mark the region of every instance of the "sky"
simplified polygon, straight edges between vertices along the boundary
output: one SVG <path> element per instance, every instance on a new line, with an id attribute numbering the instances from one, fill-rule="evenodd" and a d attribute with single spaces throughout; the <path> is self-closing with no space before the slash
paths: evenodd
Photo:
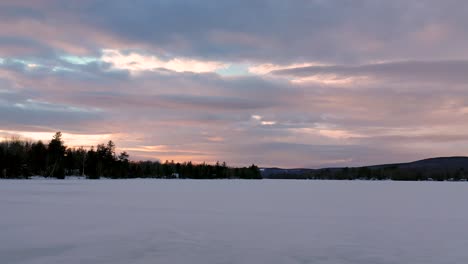
<path id="1" fill-rule="evenodd" d="M 468 1 L 346 0 L 269 1 L 121 0 L 106 1 L 102 0 L 63 1 L 59 0 L 6 0 L 0 2 L 0 137 L 7 138 L 16 135 L 31 139 L 50 140 L 55 131 L 62 131 L 67 146 L 88 146 L 113 140 L 120 151 L 126 150 L 134 160 L 164 160 L 203 162 L 226 161 L 229 165 L 240 166 L 252 164 L 290 168 L 352 166 L 408 161 L 437 156 L 468 155 Z"/>

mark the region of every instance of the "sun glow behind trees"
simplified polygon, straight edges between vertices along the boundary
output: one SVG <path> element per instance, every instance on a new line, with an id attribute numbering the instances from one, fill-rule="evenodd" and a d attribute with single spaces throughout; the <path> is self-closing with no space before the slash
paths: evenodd
<path id="1" fill-rule="evenodd" d="M 90 179 L 98 179 L 102 177 L 118 179 L 119 178 L 165 178 L 169 177 L 203 179 L 232 178 L 257 179 L 261 178 L 260 172 L 257 166 L 253 165 L 249 167 L 237 168 L 228 167 L 225 162 L 212 165 L 204 163 L 200 164 L 193 164 L 189 162 L 180 163 L 172 161 L 167 161 L 163 163 L 156 161 L 144 161 L 136 162 L 130 161 L 128 152 L 116 153 L 116 147 L 113 141 L 109 140 L 106 144 L 99 144 L 95 147 L 91 146 L 88 150 L 82 147 L 76 148 L 67 148 L 64 144 L 61 132 L 57 132 L 46 146 L 42 141 L 33 142 L 14 138 L 0 142 L 0 170 L 2 178 L 27 178 L 34 175 L 63 179 L 66 175 L 85 176 Z"/>

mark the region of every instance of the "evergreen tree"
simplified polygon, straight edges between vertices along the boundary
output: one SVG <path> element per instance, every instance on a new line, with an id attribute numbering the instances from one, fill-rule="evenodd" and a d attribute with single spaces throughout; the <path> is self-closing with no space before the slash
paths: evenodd
<path id="1" fill-rule="evenodd" d="M 55 177 L 61 179 L 65 177 L 64 165 L 64 161 L 65 151 L 66 147 L 63 145 L 62 134 L 61 132 L 57 132 L 53 137 L 48 146 L 48 152 L 49 176 Z"/>

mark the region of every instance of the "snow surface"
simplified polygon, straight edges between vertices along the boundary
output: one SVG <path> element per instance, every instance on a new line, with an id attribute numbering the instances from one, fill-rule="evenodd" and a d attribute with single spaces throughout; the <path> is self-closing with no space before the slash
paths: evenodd
<path id="1" fill-rule="evenodd" d="M 217 263 L 358 263 L 362 264 L 397 263 L 445 263 L 468 263 L 468 183 L 434 182 L 298 181 L 276 180 L 251 181 L 233 180 L 97 180 L 1 180 L 0 185 L 0 263 L 35 263 L 40 264 L 67 263 L 110 263 L 114 264 L 147 263 L 169 264 L 186 263 L 202 264 Z"/>

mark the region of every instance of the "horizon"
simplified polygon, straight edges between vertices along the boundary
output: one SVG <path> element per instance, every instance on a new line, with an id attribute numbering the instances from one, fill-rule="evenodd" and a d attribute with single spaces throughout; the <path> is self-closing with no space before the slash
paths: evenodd
<path id="1" fill-rule="evenodd" d="M 307 1 L 287 2 L 259 1 L 236 3 L 213 1 L 194 2 L 178 1 L 141 1 L 133 3 L 126 1 L 93 1 L 65 2 L 53 0 L 27 1 L 27 0 L 0 2 L 0 139 L 14 136 L 47 142 L 60 130 L 68 147 L 91 146 L 113 140 L 119 151 L 127 151 L 133 160 L 150 160 L 203 163 L 225 162 L 232 166 L 257 165 L 261 167 L 304 168 L 353 167 L 416 161 L 434 157 L 468 156 L 468 127 L 462 122 L 468 118 L 468 34 L 467 1 L 425 1 L 421 3 L 404 1 Z"/>
<path id="2" fill-rule="evenodd" d="M 243 166 L 257 165 L 260 169 L 260 170 L 267 169 L 296 170 L 315 170 L 328 169 L 351 168 L 367 167 L 380 166 L 395 165 L 412 163 L 430 160 L 443 159 L 466 158 L 468 159 L 468 156 L 436 156 L 432 157 L 428 157 L 415 160 L 404 161 L 388 163 L 372 164 L 365 164 L 350 166 L 321 167 L 290 167 L 268 166 L 263 166 L 260 164 L 248 164 Z M 199 162 L 195 162 L 192 160 L 187 160 L 183 161 L 173 160 L 145 159 L 147 160 L 137 159 L 133 159 L 132 157 L 128 157 L 131 162 L 156 162 L 162 164 L 166 162 L 169 162 L 173 164 L 180 164 L 193 163 L 194 165 L 201 164 L 214 165 L 220 163 L 224 163 L 225 161 L 218 160 L 209 162 L 205 161 Z M 5 142 L 18 140 L 25 143 L 36 143 L 41 142 L 46 145 L 52 140 L 40 139 L 36 139 L 23 137 L 15 135 L 9 138 L 4 137 L 0 142 L 0 143 Z M 97 142 L 93 145 L 67 145 L 66 142 L 63 142 L 66 149 L 75 150 L 81 148 L 87 151 L 92 149 L 96 149 L 98 145 L 106 145 L 110 141 L 104 142 Z M 118 156 L 118 154 L 124 152 L 128 154 L 125 149 L 119 149 L 116 145 L 116 150 L 115 155 Z M 229 168 L 230 167 L 237 167 L 232 165 L 227 164 Z M 112 139 L 109 140 L 113 143 Z"/>

